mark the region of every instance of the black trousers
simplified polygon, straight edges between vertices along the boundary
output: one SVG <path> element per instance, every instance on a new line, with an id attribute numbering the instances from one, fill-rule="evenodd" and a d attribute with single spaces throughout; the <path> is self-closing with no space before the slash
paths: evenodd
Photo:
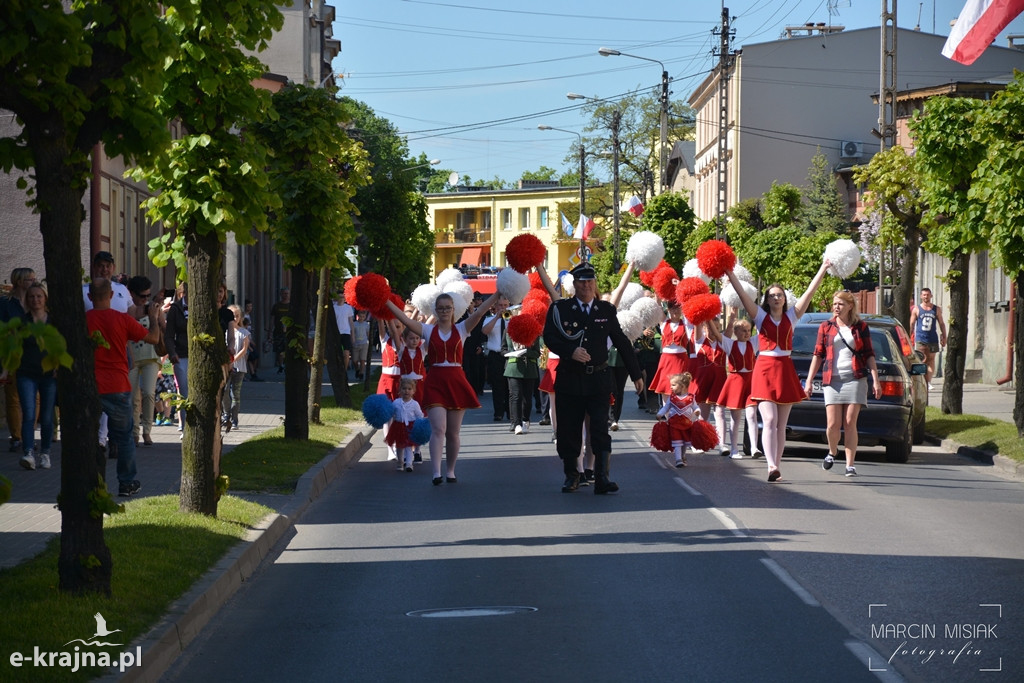
<path id="1" fill-rule="evenodd" d="M 504 374 L 506 359 L 501 352 L 489 352 L 487 356 L 487 378 L 491 388 L 495 419 L 501 419 L 509 412 L 508 399 L 508 384 Z"/>
<path id="2" fill-rule="evenodd" d="M 611 421 L 618 422 L 621 418 L 624 396 L 624 390 L 626 382 L 629 377 L 628 369 L 624 367 L 613 366 L 608 368 L 612 375 L 614 404 L 610 406 L 610 413 L 609 417 Z"/>
<path id="3" fill-rule="evenodd" d="M 508 378 L 510 423 L 514 426 L 526 422 L 530 422 L 533 391 L 539 381 L 535 378 L 513 378 Z"/>
<path id="4" fill-rule="evenodd" d="M 569 393 L 556 390 L 555 408 L 557 419 L 557 451 L 560 459 L 574 461 L 580 455 L 582 447 L 582 433 L 585 417 L 590 416 L 590 437 L 592 449 L 595 454 L 611 452 L 611 439 L 608 428 L 610 376 L 594 390 L 582 395 L 575 392 Z"/>

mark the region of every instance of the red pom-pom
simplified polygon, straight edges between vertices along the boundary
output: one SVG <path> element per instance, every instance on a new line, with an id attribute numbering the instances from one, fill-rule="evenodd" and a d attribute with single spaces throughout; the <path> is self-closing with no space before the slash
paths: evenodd
<path id="1" fill-rule="evenodd" d="M 522 303 L 524 306 L 527 302 L 534 301 L 540 301 L 546 306 L 550 305 L 551 300 L 545 289 L 531 289 L 524 297 Z"/>
<path id="2" fill-rule="evenodd" d="M 543 331 L 543 327 L 533 316 L 520 314 L 513 317 L 508 323 L 506 329 L 508 335 L 515 342 L 524 346 L 531 346 L 537 339 Z"/>
<path id="3" fill-rule="evenodd" d="M 368 273 L 359 277 L 355 289 L 355 308 L 372 311 L 376 311 L 385 306 L 385 302 L 389 300 L 391 292 L 387 279 L 381 275 L 374 273 Z"/>
<path id="4" fill-rule="evenodd" d="M 711 423 L 705 420 L 698 420 L 690 427 L 690 441 L 695 450 L 707 451 L 718 446 L 719 442 L 718 436 L 714 427 Z"/>
<path id="5" fill-rule="evenodd" d="M 675 296 L 676 287 L 678 283 L 678 275 L 674 269 L 670 267 L 662 267 L 657 270 L 652 281 L 652 288 L 657 296 L 664 300 L 672 300 Z"/>
<path id="6" fill-rule="evenodd" d="M 386 321 L 394 319 L 396 317 L 386 305 L 382 305 L 379 309 L 372 311 L 374 317 Z M 390 295 L 389 299 L 398 309 L 404 309 L 405 305 L 405 301 L 401 296 L 393 292 Z"/>
<path id="7" fill-rule="evenodd" d="M 721 313 L 721 304 L 720 297 L 715 294 L 703 294 L 692 297 L 682 304 L 683 312 L 685 316 L 692 324 L 697 325 L 711 320 Z"/>
<path id="8" fill-rule="evenodd" d="M 532 234 L 522 234 L 513 238 L 508 243 L 505 250 L 508 265 L 520 273 L 526 273 L 532 268 L 542 263 L 546 255 L 547 250 L 542 241 Z"/>
<path id="9" fill-rule="evenodd" d="M 695 296 L 711 293 L 709 285 L 699 278 L 690 276 L 679 281 L 675 291 L 675 300 L 682 303 Z"/>
<path id="10" fill-rule="evenodd" d="M 639 274 L 639 279 L 643 285 L 649 288 L 653 288 L 653 280 L 657 272 L 663 268 L 671 268 L 667 261 L 663 260 L 652 270 L 648 271 L 641 271 Z"/>
<path id="11" fill-rule="evenodd" d="M 543 325 L 546 320 L 547 313 L 550 301 L 546 296 L 544 299 L 537 297 L 531 298 L 527 297 L 523 302 L 521 310 L 521 315 L 527 315 L 532 317 Z"/>
<path id="12" fill-rule="evenodd" d="M 708 240 L 699 246 L 696 252 L 696 259 L 701 270 L 713 279 L 717 279 L 725 275 L 726 271 L 736 267 L 736 255 L 728 244 L 720 240 Z"/>
<path id="13" fill-rule="evenodd" d="M 536 290 L 546 293 L 546 288 L 538 272 L 534 271 L 528 274 L 529 281 L 530 283 L 531 291 Z"/>
<path id="14" fill-rule="evenodd" d="M 345 284 L 343 288 L 344 298 L 349 305 L 356 307 L 356 296 L 355 289 L 361 276 L 356 276 L 349 279 Z"/>
<path id="15" fill-rule="evenodd" d="M 669 452 L 673 450 L 671 443 L 670 429 L 668 423 L 664 421 L 658 421 L 653 424 L 650 440 L 650 445 L 656 450 L 662 452 Z"/>

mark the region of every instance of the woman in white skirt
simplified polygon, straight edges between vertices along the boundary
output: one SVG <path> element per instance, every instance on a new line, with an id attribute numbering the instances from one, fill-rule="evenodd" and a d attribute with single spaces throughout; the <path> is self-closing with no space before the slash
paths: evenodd
<path id="1" fill-rule="evenodd" d="M 831 468 L 837 453 L 841 430 L 844 435 L 846 477 L 856 476 L 855 460 L 858 443 L 857 421 L 861 407 L 867 404 L 868 389 L 866 377 L 870 371 L 875 398 L 880 398 L 882 392 L 868 325 L 858 316 L 855 296 L 845 290 L 834 294 L 832 305 L 833 318 L 821 323 L 804 390 L 809 397 L 812 390 L 812 381 L 818 370 L 822 367 L 822 381 L 827 420 L 826 431 L 829 450 L 821 466 L 826 470 Z"/>

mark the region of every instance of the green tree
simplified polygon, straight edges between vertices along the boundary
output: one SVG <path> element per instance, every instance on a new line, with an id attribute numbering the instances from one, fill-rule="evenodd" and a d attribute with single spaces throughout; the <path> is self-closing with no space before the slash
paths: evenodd
<path id="1" fill-rule="evenodd" d="M 523 171 L 520 177 L 524 180 L 547 181 L 556 180 L 559 174 L 558 171 L 549 167 L 542 165 L 537 171 Z"/>
<path id="2" fill-rule="evenodd" d="M 717 229 L 715 221 L 709 220 L 700 222 L 684 241 L 683 245 L 684 251 L 684 258 L 680 266 L 691 259 L 695 258 L 697 249 L 705 242 L 711 240 L 716 239 Z"/>
<path id="3" fill-rule="evenodd" d="M 183 260 L 189 286 L 188 355 L 188 395 L 182 450 L 182 478 L 179 504 L 183 510 L 216 516 L 218 496 L 216 488 L 221 444 L 219 420 L 227 352 L 217 314 L 217 290 L 223 258 L 223 241 L 230 231 L 240 245 L 254 242 L 254 231 L 266 230 L 266 210 L 277 200 L 268 188 L 266 149 L 253 135 L 239 135 L 236 131 L 266 115 L 271 93 L 255 89 L 250 83 L 265 72 L 265 66 L 242 51 L 260 51 L 284 20 L 272 0 L 240 0 L 230 3 L 194 0 L 167 8 L 167 19 L 182 47 L 179 58 L 166 63 L 164 86 L 156 108 L 164 121 L 180 119 L 185 134 L 151 162 L 134 169 L 132 175 L 160 193 L 146 202 L 150 217 L 174 231 L 151 243 L 151 254 L 158 263 Z"/>
<path id="4" fill-rule="evenodd" d="M 766 223 L 776 226 L 795 225 L 800 221 L 803 211 L 801 194 L 799 188 L 789 183 L 780 183 L 773 181 L 771 188 L 764 193 L 761 202 L 761 214 Z"/>
<path id="5" fill-rule="evenodd" d="M 804 230 L 794 225 L 790 224 L 755 233 L 737 254 L 743 264 L 759 282 L 765 285 L 777 282 L 781 284 L 787 274 L 783 264 L 790 249 L 805 236 Z M 821 264 L 820 255 L 816 263 Z"/>
<path id="6" fill-rule="evenodd" d="M 175 55 L 176 42 L 161 17 L 157 3 L 150 0 L 125 0 L 114 5 L 96 0 L 79 0 L 71 5 L 10 0 L 0 4 L 0 107 L 15 113 L 20 129 L 0 141 L 0 165 L 6 173 L 15 168 L 31 173 L 30 203 L 38 213 L 49 292 L 50 312 L 74 362 L 73 369 L 63 368 L 58 371 L 58 392 L 76 399 L 61 406 L 61 437 L 64 444 L 96 444 L 100 409 L 94 374 L 92 341 L 87 336 L 81 288 L 81 225 L 84 213 L 82 199 L 91 174 L 90 155 L 101 142 L 107 154 L 131 158 L 150 153 L 168 140 L 166 122 L 153 107 L 153 94 L 159 89 L 163 63 Z M 103 536 L 102 501 L 111 502 L 102 474 L 106 465 L 94 448 L 65 448 L 58 501 L 62 520 L 58 566 L 58 589 L 71 593 L 111 593 L 112 560 Z M 29 188 L 27 181 L 19 180 L 19 187 Z"/>
<path id="7" fill-rule="evenodd" d="M 687 260 L 686 239 L 695 229 L 696 215 L 682 194 L 667 192 L 650 199 L 646 204 L 643 219 L 643 228 L 661 236 L 665 245 L 665 260 L 679 270 Z"/>
<path id="8" fill-rule="evenodd" d="M 286 332 L 289 341 L 285 356 L 285 438 L 307 440 L 309 431 L 308 362 L 306 342 L 310 304 L 310 283 L 321 270 L 338 266 L 345 250 L 356 239 L 352 216 L 358 211 L 352 200 L 359 188 L 367 183 L 369 174 L 365 151 L 360 143 L 346 134 L 345 125 L 353 120 L 355 107 L 348 101 L 337 101 L 328 90 L 302 85 L 288 85 L 273 96 L 275 117 L 253 126 L 254 133 L 271 151 L 269 170 L 273 190 L 281 197 L 282 206 L 273 216 L 270 229 L 277 250 L 292 274 L 292 293 Z M 328 279 L 320 276 L 318 293 L 324 295 L 317 307 L 317 328 L 323 327 Z"/>
<path id="9" fill-rule="evenodd" d="M 849 231 L 850 222 L 846 205 L 837 188 L 835 175 L 832 171 L 827 157 L 821 153 L 820 147 L 812 158 L 807 180 L 807 185 L 803 196 L 805 203 L 803 211 L 803 219 L 809 231 L 824 231 L 845 236 Z"/>

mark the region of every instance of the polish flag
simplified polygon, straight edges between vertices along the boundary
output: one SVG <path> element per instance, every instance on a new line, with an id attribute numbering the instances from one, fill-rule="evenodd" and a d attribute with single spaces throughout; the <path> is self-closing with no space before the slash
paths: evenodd
<path id="1" fill-rule="evenodd" d="M 644 206 L 640 199 L 634 195 L 624 201 L 620 207 L 620 210 L 628 212 L 637 217 L 643 214 L 644 210 Z"/>
<path id="2" fill-rule="evenodd" d="M 588 239 L 595 226 L 594 220 L 581 214 L 576 230 L 572 236 L 576 239 Z"/>
<path id="3" fill-rule="evenodd" d="M 1024 0 L 967 0 L 942 50 L 944 56 L 965 65 L 972 64 L 1008 24 L 1024 11 Z"/>

